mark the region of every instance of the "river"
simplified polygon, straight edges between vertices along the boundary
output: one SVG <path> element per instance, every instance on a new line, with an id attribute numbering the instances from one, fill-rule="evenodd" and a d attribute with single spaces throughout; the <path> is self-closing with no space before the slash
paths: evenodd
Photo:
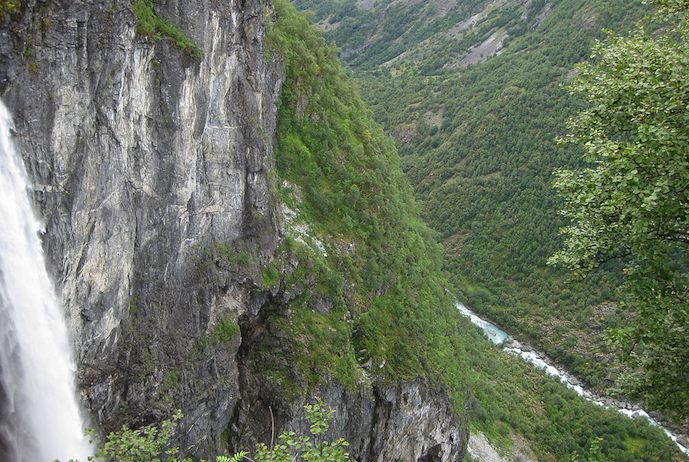
<path id="1" fill-rule="evenodd" d="M 526 362 L 542 370 L 547 374 L 560 380 L 564 385 L 573 390 L 580 396 L 602 407 L 613 408 L 622 414 L 630 418 L 644 418 L 653 425 L 661 428 L 683 453 L 689 456 L 689 447 L 678 440 L 680 436 L 662 425 L 647 412 L 633 404 L 597 395 L 583 387 L 579 381 L 553 363 L 546 355 L 526 345 L 520 343 L 511 337 L 506 332 L 490 322 L 480 317 L 460 302 L 456 302 L 456 306 L 461 313 L 470 319 L 473 324 L 480 328 L 489 340 L 496 345 L 503 347 L 504 351 L 519 357 Z"/>

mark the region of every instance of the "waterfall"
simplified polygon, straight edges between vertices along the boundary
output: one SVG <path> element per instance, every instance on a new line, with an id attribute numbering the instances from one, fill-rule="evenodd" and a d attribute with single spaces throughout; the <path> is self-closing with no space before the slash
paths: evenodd
<path id="1" fill-rule="evenodd" d="M 59 458 L 62 462 L 75 458 L 85 462 L 91 450 L 83 434 L 83 427 L 75 392 L 74 380 L 75 366 L 63 313 L 46 270 L 39 234 L 42 226 L 35 216 L 27 193 L 30 186 L 22 161 L 11 140 L 12 118 L 4 105 L 0 100 L 0 459 L 4 462 L 49 462 Z"/>

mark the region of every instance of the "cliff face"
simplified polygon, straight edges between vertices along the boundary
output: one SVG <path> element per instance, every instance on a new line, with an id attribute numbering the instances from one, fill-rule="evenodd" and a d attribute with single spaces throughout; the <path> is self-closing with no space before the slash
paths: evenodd
<path id="1" fill-rule="evenodd" d="M 24 0 L 21 13 L 0 28 L 0 94 L 14 114 L 19 145 L 35 186 L 35 202 L 46 222 L 45 249 L 74 332 L 83 402 L 97 425 L 109 431 L 123 424 L 146 424 L 168 416 L 171 409 L 181 408 L 185 415 L 179 437 L 180 445 L 196 455 L 210 456 L 232 445 L 254 442 L 271 422 L 262 419 L 269 404 L 250 405 L 263 392 L 246 379 L 262 365 L 241 361 L 238 351 L 250 348 L 236 324 L 240 316 L 254 320 L 273 293 L 262 286 L 257 268 L 268 263 L 282 239 L 282 219 L 274 192 L 275 174 L 273 152 L 277 107 L 283 76 L 280 61 L 264 50 L 265 24 L 271 8 L 256 0 L 155 1 L 156 14 L 177 25 L 202 50 L 199 58 L 177 48 L 172 41 L 141 38 L 129 0 Z M 376 387 L 372 394 L 337 393 L 337 384 L 322 389 L 327 402 L 339 410 L 333 431 L 349 436 L 361 460 L 457 460 L 464 451 L 466 428 L 451 412 L 447 397 L 419 382 L 390 387 Z M 284 403 L 278 429 L 302 425 L 301 404 L 273 395 L 269 401 Z M 255 267 L 241 269 L 241 262 L 228 263 L 227 250 L 249 256 Z M 256 432 L 242 432 L 241 419 L 251 420 Z"/>
<path id="2" fill-rule="evenodd" d="M 233 347 L 203 348 L 196 344 L 224 317 L 236 317 L 247 308 L 247 289 L 229 275 L 206 267 L 210 243 L 246 240 L 258 243 L 264 258 L 272 253 L 278 239 L 275 211 L 269 192 L 276 99 L 280 86 L 279 72 L 262 58 L 263 16 L 259 2 L 167 2 L 158 6 L 160 15 L 176 20 L 203 50 L 203 59 L 194 59 L 167 41 L 147 43 L 137 36 L 136 21 L 128 1 L 24 1 L 22 17 L 2 31 L 3 97 L 14 112 L 20 146 L 35 184 L 37 202 L 46 222 L 45 246 L 74 329 L 84 398 L 94 418 L 108 429 L 126 421 L 138 423 L 155 420 L 168 405 L 182 406 L 190 429 L 185 442 L 193 448 L 215 448 L 238 394 Z"/>

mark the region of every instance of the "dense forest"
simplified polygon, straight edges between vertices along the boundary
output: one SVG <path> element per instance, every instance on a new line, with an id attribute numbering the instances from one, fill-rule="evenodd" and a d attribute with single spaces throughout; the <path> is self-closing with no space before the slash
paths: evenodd
<path id="1" fill-rule="evenodd" d="M 303 214 L 325 241 L 353 240 L 366 257 L 360 261 L 329 252 L 319 273 L 328 275 L 328 268 L 362 276 L 353 301 L 369 299 L 374 292 L 374 303 L 355 319 L 351 333 L 355 354 L 360 363 L 386 364 L 383 369 L 390 379 L 411 378 L 423 369 L 443 382 L 458 404 L 469 394 L 473 425 L 507 448 L 524 436 L 542 460 L 562 460 L 574 453 L 584 456 L 599 436 L 603 438 L 601 447 L 608 460 L 661 460 L 674 457 L 664 449 L 644 450 L 659 443 L 642 422 L 622 420 L 615 412 L 598 408 L 574 397 L 574 393 L 493 348 L 462 318 L 433 307 L 447 281 L 428 270 L 441 264 L 434 248 L 400 229 L 416 229 L 431 242 L 430 233 L 407 212 L 408 192 L 403 179 L 396 176 L 394 145 L 386 141 L 357 95 L 352 82 L 334 57 L 335 49 L 325 45 L 323 38 L 282 2 L 278 2 L 278 20 L 271 40 L 287 59 L 288 82 L 281 105 L 278 166 L 288 185 L 282 192 L 287 202 L 294 204 L 294 197 L 303 197 Z M 294 332 L 297 337 L 314 339 L 302 352 L 313 352 L 304 370 L 333 369 L 346 345 L 337 345 L 329 352 L 322 352 L 328 322 L 336 322 L 329 331 L 340 332 L 336 315 L 328 321 L 291 324 L 301 329 L 320 324 L 323 333 Z M 433 90 L 394 92 L 408 79 L 398 80 L 380 100 L 401 105 L 409 97 L 428 104 L 444 100 L 443 94 L 424 100 Z M 539 253 L 544 260 L 557 246 L 556 231 L 551 246 Z M 412 164 L 411 147 L 402 147 L 407 168 Z M 545 265 L 534 255 L 520 263 L 524 265 Z M 540 198 L 553 197 L 545 180 Z M 310 94 L 308 108 L 304 108 L 302 94 Z M 386 86 L 386 79 L 364 81 Z M 487 194 L 465 197 L 465 203 Z M 389 114 L 401 115 L 398 105 Z M 425 282 L 420 287 L 416 279 L 420 274 Z"/>
<path id="2" fill-rule="evenodd" d="M 603 389 L 612 385 L 618 367 L 603 333 L 616 323 L 615 300 L 619 277 L 610 271 L 591 274 L 584 280 L 573 278 L 565 269 L 547 265 L 547 259 L 562 245 L 558 230 L 566 223 L 557 213 L 560 203 L 551 185 L 555 168 L 582 166 L 576 147 L 558 144 L 555 139 L 565 132 L 568 118 L 583 104 L 563 88 L 573 75 L 575 64 L 588 59 L 594 39 L 605 37 L 601 29 L 630 30 L 647 10 L 640 2 L 571 0 L 559 2 L 428 2 L 418 11 L 405 2 L 375 3 L 375 9 L 362 11 L 351 2 L 295 2 L 299 7 L 313 10 L 330 40 L 335 40 L 377 119 L 397 141 L 403 168 L 413 184 L 425 219 L 440 236 L 447 254 L 446 265 L 456 286 L 468 304 L 519 337 L 537 345 L 592 386 Z M 497 37 L 501 42 L 497 49 L 485 46 Z"/>

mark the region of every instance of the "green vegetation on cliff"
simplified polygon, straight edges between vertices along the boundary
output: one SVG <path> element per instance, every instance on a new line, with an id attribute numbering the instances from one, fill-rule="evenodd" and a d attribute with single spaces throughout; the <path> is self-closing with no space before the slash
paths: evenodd
<path id="1" fill-rule="evenodd" d="M 20 0 L 0 0 L 0 20 L 2 20 L 6 17 L 14 14 L 19 11 L 21 4 Z"/>
<path id="2" fill-rule="evenodd" d="M 605 329 L 616 325 L 613 305 L 618 277 L 605 271 L 574 282 L 563 269 L 546 266 L 547 258 L 560 247 L 559 229 L 566 223 L 557 213 L 559 202 L 551 187 L 553 169 L 574 168 L 582 164 L 574 147 L 557 145 L 555 138 L 564 132 L 567 120 L 582 103 L 561 88 L 571 77 L 575 63 L 588 59 L 592 42 L 603 27 L 621 30 L 631 27 L 646 9 L 640 2 L 575 0 L 519 2 L 507 0 L 495 2 L 428 2 L 412 14 L 405 9 L 408 2 L 370 2 L 374 9 L 361 11 L 353 1 L 325 2 L 298 0 L 300 6 L 313 8 L 328 34 L 344 50 L 358 50 L 355 28 L 365 35 L 365 47 L 347 59 L 376 118 L 397 141 L 403 168 L 413 185 L 425 219 L 442 239 L 447 253 L 446 267 L 465 302 L 518 337 L 533 343 L 591 385 L 603 389 L 610 385 L 619 368 L 605 340 Z M 358 11 L 337 22 L 335 3 L 348 5 Z M 398 36 L 393 41 L 382 39 L 395 24 Z M 397 46 L 405 43 L 404 54 Z"/>
<path id="3" fill-rule="evenodd" d="M 321 34 L 285 0 L 277 0 L 268 39 L 269 45 L 283 60 L 287 74 L 279 107 L 277 161 L 280 182 L 278 194 L 297 213 L 288 224 L 288 237 L 272 263 L 284 273 L 279 287 L 294 296 L 287 310 L 269 312 L 269 329 L 283 331 L 293 344 L 290 348 L 268 340 L 258 349 L 266 377 L 296 397 L 314 389 L 320 381 L 335 380 L 351 387 L 368 387 L 371 379 L 398 381 L 424 377 L 445 387 L 459 414 L 468 414 L 474 426 L 505 446 L 525 435 L 540 460 L 565 460 L 573 453 L 583 455 L 601 437 L 600 450 L 611 461 L 643 460 L 648 461 L 680 460 L 673 445 L 658 430 L 641 421 L 630 421 L 611 410 L 605 410 L 584 401 L 561 385 L 490 345 L 455 309 L 445 274 L 441 272 L 441 251 L 429 229 L 420 222 L 412 191 L 400 169 L 395 147 L 375 122 L 337 59 L 335 48 L 327 46 Z"/>
<path id="4" fill-rule="evenodd" d="M 278 172 L 286 182 L 280 193 L 299 209 L 300 217 L 326 245 L 324 256 L 314 252 L 308 259 L 319 279 L 328 278 L 328 282 L 320 285 L 336 303 L 328 314 L 317 313 L 306 301 L 316 297 L 308 293 L 294 301 L 296 320 L 305 316 L 322 323 L 324 331 L 345 324 L 350 335 L 340 338 L 341 345 L 334 345 L 334 351 L 355 353 L 359 364 L 371 364 L 371 372 L 393 380 L 412 379 L 425 374 L 439 376 L 441 371 L 457 371 L 464 360 L 455 353 L 457 315 L 450 295 L 446 292 L 447 281 L 440 271 L 441 252 L 427 227 L 421 223 L 411 190 L 401 170 L 393 143 L 374 122 L 336 56 L 335 50 L 326 46 L 321 33 L 285 0 L 275 3 L 277 20 L 269 34 L 269 44 L 281 54 L 284 60 L 287 78 L 280 101 L 277 156 Z M 448 389 L 456 389 L 454 396 L 464 396 L 463 380 L 459 377 L 446 383 Z M 327 368 L 332 363 L 324 357 L 310 367 Z M 312 328 L 312 323 L 303 323 L 303 330 Z M 315 331 L 305 337 L 317 338 Z M 464 398 L 456 403 L 460 409 Z M 302 309 L 312 313 L 300 314 Z"/>
<path id="5" fill-rule="evenodd" d="M 198 46 L 190 39 L 186 35 L 179 27 L 162 18 L 154 11 L 153 0 L 135 0 L 132 5 L 132 9 L 137 19 L 137 32 L 143 36 L 151 39 L 155 41 L 165 38 L 169 39 L 179 48 L 194 57 L 199 57 L 203 54 Z"/>

